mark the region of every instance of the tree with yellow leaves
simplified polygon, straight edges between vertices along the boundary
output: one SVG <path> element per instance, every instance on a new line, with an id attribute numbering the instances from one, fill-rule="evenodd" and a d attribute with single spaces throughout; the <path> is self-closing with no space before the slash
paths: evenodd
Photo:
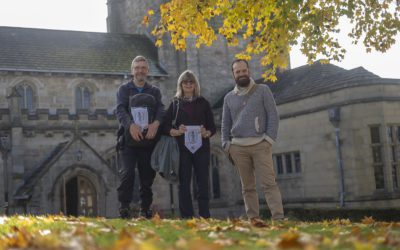
<path id="1" fill-rule="evenodd" d="M 290 49 L 294 45 L 300 43 L 302 53 L 307 56 L 309 63 L 311 63 L 321 56 L 326 63 L 330 60 L 340 61 L 344 57 L 345 51 L 339 43 L 336 37 L 339 32 L 339 19 L 347 18 L 352 26 L 352 30 L 348 35 L 356 45 L 361 39 L 368 53 L 373 50 L 384 52 L 396 43 L 395 38 L 400 30 L 400 0 L 172 0 L 160 5 L 160 20 L 153 30 L 153 35 L 157 37 L 156 46 L 162 46 L 162 37 L 166 34 L 171 34 L 171 43 L 179 50 L 186 50 L 186 38 L 191 35 L 196 38 L 196 46 L 206 45 L 210 46 L 217 38 L 218 34 L 223 36 L 230 46 L 238 45 L 240 39 L 246 42 L 245 49 L 236 57 L 248 59 L 255 55 L 261 55 L 261 64 L 270 66 L 263 76 L 270 80 L 275 80 L 275 73 L 277 69 L 287 67 Z M 150 18 L 155 12 L 150 9 L 143 21 L 147 24 Z M 218 27 L 210 23 L 221 23 Z"/>

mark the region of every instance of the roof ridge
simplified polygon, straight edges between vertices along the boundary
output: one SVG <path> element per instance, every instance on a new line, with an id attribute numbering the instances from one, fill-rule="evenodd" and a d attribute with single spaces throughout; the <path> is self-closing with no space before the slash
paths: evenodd
<path id="1" fill-rule="evenodd" d="M 31 28 L 27 28 L 0 26 L 0 51 L 2 56 L 0 58 L 0 71 L 7 71 L 55 72 L 64 73 L 100 74 L 115 73 L 122 75 L 129 74 L 131 65 L 132 57 L 140 54 L 148 58 L 150 66 L 150 76 L 167 76 L 167 72 L 159 61 L 157 48 L 148 36 L 144 34 L 120 34 L 78 31 L 58 30 Z"/>
<path id="2" fill-rule="evenodd" d="M 0 24 L 0 29 L 6 29 L 23 30 L 30 31 L 57 32 L 76 33 L 82 33 L 97 34 L 101 35 L 120 36 L 125 36 L 129 37 L 130 36 L 147 38 L 148 37 L 144 34 L 139 34 L 119 33 L 111 33 L 107 32 L 91 31 L 71 30 L 53 29 L 47 28 L 27 27 L 7 26 L 1 26 Z"/>

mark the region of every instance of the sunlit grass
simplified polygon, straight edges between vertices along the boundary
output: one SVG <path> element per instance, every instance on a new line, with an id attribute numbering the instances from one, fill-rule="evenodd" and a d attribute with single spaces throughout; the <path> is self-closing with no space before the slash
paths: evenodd
<path id="1" fill-rule="evenodd" d="M 267 228 L 255 228 L 246 220 L 230 220 L 202 219 L 180 220 L 161 219 L 157 216 L 151 220 L 139 219 L 125 220 L 115 219 L 55 216 L 22 216 L 0 217 L 0 249 L 63 249 L 141 249 L 145 250 L 166 249 L 267 249 L 279 249 L 292 248 L 317 249 L 400 249 L 400 222 L 376 222 L 369 216 L 359 223 L 354 223 L 349 220 L 334 220 L 317 222 L 287 221 L 274 222 L 267 221 Z"/>

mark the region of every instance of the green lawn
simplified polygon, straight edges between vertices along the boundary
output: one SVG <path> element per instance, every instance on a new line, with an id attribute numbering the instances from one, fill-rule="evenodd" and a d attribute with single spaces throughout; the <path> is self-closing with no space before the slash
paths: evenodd
<path id="1" fill-rule="evenodd" d="M 151 220 L 138 219 L 128 220 L 96 218 L 78 218 L 59 216 L 15 216 L 11 217 L 0 217 L 0 250 L 5 249 L 117 249 L 125 250 L 134 249 L 144 250 L 169 249 L 213 250 L 220 249 L 288 249 L 292 248 L 309 249 L 400 249 L 400 222 L 377 222 L 369 217 L 363 219 L 361 223 L 353 223 L 348 220 L 336 220 L 317 222 L 285 221 L 279 222 L 268 222 L 267 228 L 253 228 L 246 220 L 205 220 L 201 219 L 183 220 L 169 220 L 156 217 Z"/>

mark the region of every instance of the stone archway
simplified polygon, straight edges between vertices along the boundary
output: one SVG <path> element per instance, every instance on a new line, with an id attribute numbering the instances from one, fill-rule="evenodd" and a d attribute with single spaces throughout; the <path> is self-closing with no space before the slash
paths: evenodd
<path id="1" fill-rule="evenodd" d="M 69 202 L 75 202 L 77 207 L 79 198 L 78 193 L 79 188 L 78 185 L 78 179 L 83 179 L 86 187 L 85 196 L 83 197 L 87 197 L 87 194 L 91 194 L 93 200 L 89 201 L 86 198 L 85 203 L 92 203 L 93 207 L 89 206 L 93 209 L 93 216 L 107 216 L 107 205 L 106 203 L 107 195 L 110 190 L 102 176 L 102 173 L 86 165 L 73 165 L 66 168 L 63 172 L 59 173 L 58 177 L 54 180 L 53 185 L 49 190 L 51 190 L 48 195 L 51 204 L 47 213 L 60 213 L 67 214 L 67 188 L 69 190 L 68 195 L 72 194 L 76 198 L 72 198 L 76 201 L 70 200 Z M 78 213 L 78 208 L 74 210 L 69 208 L 68 214 L 73 215 L 83 215 Z M 85 216 L 91 216 L 90 214 Z M 75 180 L 74 178 L 79 178 Z M 87 210 L 85 210 L 86 214 Z"/>
<path id="2" fill-rule="evenodd" d="M 72 216 L 97 216 L 97 192 L 93 184 L 85 177 L 81 175 L 77 175 L 66 182 L 64 188 L 65 192 L 64 207 L 67 215 Z"/>

